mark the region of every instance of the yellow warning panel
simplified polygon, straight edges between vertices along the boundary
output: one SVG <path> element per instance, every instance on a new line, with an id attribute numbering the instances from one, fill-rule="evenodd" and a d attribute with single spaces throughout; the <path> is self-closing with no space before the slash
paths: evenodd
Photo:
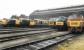
<path id="1" fill-rule="evenodd" d="M 81 26 L 80 21 L 71 21 L 69 22 L 71 27 L 80 27 Z"/>
<path id="2" fill-rule="evenodd" d="M 54 25 L 54 22 L 49 22 L 49 25 L 52 26 Z"/>
<path id="3" fill-rule="evenodd" d="M 64 22 L 56 22 L 56 25 L 64 25 Z"/>
<path id="4" fill-rule="evenodd" d="M 16 19 L 16 24 L 20 24 L 20 20 Z"/>
<path id="5" fill-rule="evenodd" d="M 32 20 L 30 22 L 30 27 L 32 25 L 36 25 L 36 21 Z"/>

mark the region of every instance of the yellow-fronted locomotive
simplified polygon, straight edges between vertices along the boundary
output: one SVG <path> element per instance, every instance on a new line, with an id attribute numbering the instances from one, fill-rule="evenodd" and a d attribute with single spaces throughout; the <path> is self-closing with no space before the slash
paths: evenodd
<path id="1" fill-rule="evenodd" d="M 20 20 L 18 19 L 9 19 L 7 23 L 7 27 L 20 27 Z"/>
<path id="2" fill-rule="evenodd" d="M 52 18 L 50 19 L 49 19 L 48 23 L 49 27 L 55 28 L 55 22 L 56 18 Z"/>
<path id="3" fill-rule="evenodd" d="M 56 18 L 51 18 L 51 19 L 48 24 L 49 26 L 57 29 L 58 30 L 67 30 L 67 22 L 66 24 L 67 18 L 63 16 L 60 16 Z"/>
<path id="4" fill-rule="evenodd" d="M 66 23 L 67 19 L 65 16 L 60 16 L 56 19 L 55 26 L 58 30 L 67 30 L 67 21 Z"/>
<path id="5" fill-rule="evenodd" d="M 8 19 L 4 18 L 0 20 L 0 24 L 4 27 L 6 27 L 8 23 Z"/>
<path id="6" fill-rule="evenodd" d="M 84 28 L 84 18 L 82 14 L 75 14 L 71 15 L 68 17 L 67 24 L 69 31 L 80 32 L 82 32 Z"/>
<path id="7" fill-rule="evenodd" d="M 29 27 L 35 27 L 37 24 L 37 20 L 30 20 L 29 23 Z"/>
<path id="8" fill-rule="evenodd" d="M 36 20 L 26 19 L 1 19 L 0 21 L 0 25 L 2 25 L 4 27 L 32 27 L 36 25 L 37 21 Z"/>

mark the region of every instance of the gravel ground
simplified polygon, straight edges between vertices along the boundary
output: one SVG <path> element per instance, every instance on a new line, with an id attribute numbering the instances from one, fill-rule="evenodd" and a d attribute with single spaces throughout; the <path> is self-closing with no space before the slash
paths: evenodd
<path id="1" fill-rule="evenodd" d="M 53 46 L 46 50 L 84 50 L 84 34 L 81 35 L 71 39 L 69 39 L 66 41 L 58 45 Z"/>

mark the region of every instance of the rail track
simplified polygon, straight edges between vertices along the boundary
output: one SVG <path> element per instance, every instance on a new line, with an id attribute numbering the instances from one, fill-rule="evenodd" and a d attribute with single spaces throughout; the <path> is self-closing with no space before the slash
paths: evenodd
<path id="1" fill-rule="evenodd" d="M 0 31 L 5 31 L 10 30 L 8 31 L 13 30 L 34 30 L 45 29 L 51 29 L 49 28 L 1 28 Z"/>
<path id="2" fill-rule="evenodd" d="M 46 31 L 43 30 L 41 31 L 36 31 L 26 32 L 16 33 L 12 33 L 0 34 L 0 38 L 4 38 L 11 37 L 19 36 L 26 35 L 31 35 L 36 34 L 49 32 L 53 31 L 55 30 L 44 30 Z"/>
<path id="3" fill-rule="evenodd" d="M 23 50 L 27 49 L 30 50 L 38 50 L 43 49 L 54 44 L 56 44 L 60 42 L 69 38 L 73 37 L 73 35 L 69 34 L 71 32 L 66 31 L 68 32 L 64 31 L 66 32 L 59 32 L 53 29 L 49 29 L 45 28 L 46 29 L 43 28 L 41 29 L 36 29 L 38 30 L 34 29 L 29 29 L 32 31 L 29 31 L 25 32 L 27 31 L 21 32 L 19 32 L 15 31 L 17 32 L 5 33 L 0 33 L 0 50 L 14 50 L 12 49 L 16 50 L 19 50 L 23 48 Z M 20 30 L 28 30 L 26 28 L 24 29 L 17 29 Z"/>
<path id="4" fill-rule="evenodd" d="M 45 40 L 40 41 L 32 43 L 33 44 L 27 44 L 15 47 L 6 49 L 4 50 L 43 50 L 48 47 L 52 45 L 57 44 L 65 40 L 73 37 L 75 35 L 70 34 L 66 34 L 68 35 L 64 35 L 52 38 Z"/>
<path id="5" fill-rule="evenodd" d="M 4 49 L 12 47 L 21 45 L 25 44 L 29 44 L 37 42 L 43 41 L 54 38 L 58 36 L 64 35 L 67 34 L 69 33 L 67 32 L 62 33 L 64 32 L 57 32 L 57 33 L 61 35 L 57 35 L 56 32 L 43 32 L 44 33 L 35 34 L 34 36 L 34 34 L 30 36 L 23 36 L 22 38 L 20 37 L 15 39 L 4 41 L 6 42 L 1 42 L 0 45 L 0 49 Z M 65 33 L 66 34 L 64 34 L 64 33 Z"/>
<path id="6" fill-rule="evenodd" d="M 39 35 L 46 33 L 48 33 L 48 34 L 54 30 L 46 30 L 44 31 L 45 30 L 41 31 L 28 32 L 16 33 L 12 34 L 14 33 L 8 34 L 4 34 L 0 35 L 0 42 L 11 40 L 17 39 L 21 38 L 34 36 Z"/>
<path id="7" fill-rule="evenodd" d="M 21 28 L 17 29 L 0 29 L 0 34 L 3 33 L 1 34 L 5 33 L 3 34 L 8 33 L 13 33 L 20 32 L 24 32 L 35 31 L 48 30 L 50 30 L 50 28 L 33 28 L 35 29 L 31 28 Z"/>
<path id="8" fill-rule="evenodd" d="M 24 31 L 23 33 L 22 31 L 18 33 L 17 31 L 15 32 L 8 33 L 4 33 L 4 32 L 0 34 L 0 42 L 11 40 L 16 39 L 27 37 L 33 35 L 40 34 L 45 32 L 45 33 L 53 31 L 53 29 L 43 28 L 41 29 L 35 29 L 34 31 L 34 29 L 30 31 L 26 32 Z M 22 27 L 22 29 L 23 29 L 23 28 Z"/>
<path id="9" fill-rule="evenodd" d="M 40 34 L 44 32 L 47 33 L 45 32 L 50 32 L 53 31 L 48 29 L 48 28 L 44 28 L 40 29 L 39 30 L 37 29 L 38 30 L 33 30 L 26 32 L 24 32 L 26 31 L 18 33 L 17 31 L 15 32 L 8 33 L 4 33 L 4 32 L 0 34 L 0 42 L 5 41 L 16 39 L 25 37 L 30 36 L 33 34 L 34 35 L 39 33 Z M 22 29 L 23 29 L 23 28 L 22 27 Z"/>
<path id="10" fill-rule="evenodd" d="M 57 44 L 63 41 L 72 37 L 74 36 L 70 34 L 66 35 L 56 38 L 58 37 L 47 40 L 39 42 L 32 44 L 28 45 L 30 46 L 26 45 L 24 46 L 24 50 L 26 49 L 31 50 L 40 50 L 45 49 L 45 48 L 55 44 Z M 17 50 L 17 48 L 15 49 Z"/>

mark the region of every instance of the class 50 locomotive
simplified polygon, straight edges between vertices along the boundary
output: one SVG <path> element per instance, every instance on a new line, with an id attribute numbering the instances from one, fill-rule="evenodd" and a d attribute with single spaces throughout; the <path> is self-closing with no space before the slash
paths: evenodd
<path id="1" fill-rule="evenodd" d="M 71 31 L 78 32 L 82 32 L 84 28 L 84 16 L 81 14 L 73 14 L 69 16 L 67 21 L 68 29 Z"/>

